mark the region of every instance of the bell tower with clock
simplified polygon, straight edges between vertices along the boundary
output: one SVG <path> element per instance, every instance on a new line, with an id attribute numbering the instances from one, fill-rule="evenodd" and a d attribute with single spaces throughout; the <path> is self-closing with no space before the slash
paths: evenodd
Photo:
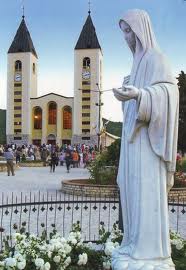
<path id="1" fill-rule="evenodd" d="M 12 43 L 8 51 L 8 63 L 7 86 L 7 110 L 6 125 L 7 143 L 9 144 L 13 143 L 22 144 L 30 144 L 31 129 L 31 125 L 30 98 L 37 97 L 37 61 L 38 57 L 31 38 L 30 34 L 26 25 L 24 16 L 23 15 L 21 23 L 19 27 Z"/>
<path id="2" fill-rule="evenodd" d="M 75 47 L 74 58 L 74 108 L 73 131 L 73 136 L 72 140 L 75 144 L 79 143 L 83 143 L 91 145 L 98 145 L 98 137 L 100 129 L 101 116 L 101 112 L 96 104 L 98 105 L 100 101 L 100 96 L 99 92 L 102 88 L 102 63 L 103 59 L 102 50 L 97 37 L 96 33 L 89 10 L 87 18 Z"/>

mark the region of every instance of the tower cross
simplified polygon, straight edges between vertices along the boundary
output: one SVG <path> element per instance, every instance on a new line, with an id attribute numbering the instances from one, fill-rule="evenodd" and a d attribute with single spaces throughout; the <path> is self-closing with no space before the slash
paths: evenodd
<path id="1" fill-rule="evenodd" d="M 23 13 L 22 17 L 24 20 L 25 16 L 25 13 L 24 0 L 22 0 L 22 15 Z"/>
<path id="2" fill-rule="evenodd" d="M 89 9 L 88 13 L 90 14 L 91 12 L 90 8 L 91 6 L 91 1 L 90 0 L 88 1 Z"/>

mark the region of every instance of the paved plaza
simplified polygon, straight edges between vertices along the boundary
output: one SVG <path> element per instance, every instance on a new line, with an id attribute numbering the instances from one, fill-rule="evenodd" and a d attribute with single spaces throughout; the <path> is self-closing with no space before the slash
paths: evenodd
<path id="1" fill-rule="evenodd" d="M 12 192 L 16 193 L 34 191 L 47 191 L 52 192 L 57 190 L 61 190 L 61 181 L 71 179 L 82 179 L 89 178 L 89 173 L 87 169 L 81 168 L 72 168 L 68 174 L 65 166 L 57 166 L 55 172 L 51 173 L 49 167 L 34 167 L 30 168 L 26 167 L 21 167 L 15 171 L 16 176 L 10 176 L 8 177 L 6 172 L 0 172 L 0 193 L 5 192 L 3 193 L 8 194 Z"/>

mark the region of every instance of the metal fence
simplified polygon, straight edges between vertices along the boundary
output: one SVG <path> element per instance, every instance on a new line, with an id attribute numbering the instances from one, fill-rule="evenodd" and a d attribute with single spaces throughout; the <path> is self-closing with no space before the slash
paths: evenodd
<path id="1" fill-rule="evenodd" d="M 73 223 L 80 222 L 84 241 L 95 241 L 99 239 L 99 224 L 105 224 L 106 229 L 110 231 L 114 223 L 118 221 L 119 205 L 119 200 L 117 196 L 112 198 L 102 197 L 100 193 L 93 197 L 90 197 L 82 195 L 70 195 L 56 191 L 55 193 L 40 193 L 42 192 L 25 194 L 21 193 L 19 195 L 12 193 L 11 196 L 6 196 L 2 193 L 0 209 L 0 244 L 2 247 L 2 240 L 5 235 L 11 235 L 23 226 L 25 227 L 26 231 L 40 235 L 44 229 L 48 234 L 55 228 L 61 235 L 66 236 L 72 228 Z"/>
<path id="2" fill-rule="evenodd" d="M 119 195 L 112 198 L 104 197 L 99 194 L 93 197 L 89 197 L 84 195 L 70 195 L 57 191 L 52 193 L 33 192 L 7 195 L 1 194 L 0 197 L 1 202 L 0 207 L 0 246 L 2 249 L 3 239 L 5 235 L 11 235 L 23 226 L 24 226 L 27 232 L 40 235 L 44 229 L 48 234 L 55 228 L 61 235 L 66 236 L 72 228 L 72 224 L 79 222 L 81 226 L 83 239 L 85 241 L 97 241 L 99 238 L 99 234 L 100 224 L 104 224 L 107 231 L 110 231 L 114 223 L 119 222 Z M 179 232 L 186 238 L 186 208 L 185 197 L 177 195 L 169 196 L 169 215 L 171 228 Z"/>

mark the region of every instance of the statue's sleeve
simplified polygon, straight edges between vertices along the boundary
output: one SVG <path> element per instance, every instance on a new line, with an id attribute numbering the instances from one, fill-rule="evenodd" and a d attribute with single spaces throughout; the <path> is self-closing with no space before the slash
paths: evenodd
<path id="1" fill-rule="evenodd" d="M 137 118 L 137 122 L 144 122 L 148 123 L 148 132 L 149 138 L 153 151 L 165 161 L 169 172 L 174 172 L 176 163 L 177 142 L 178 124 L 179 102 L 179 96 L 177 86 L 173 84 L 164 82 L 166 83 L 161 82 L 152 86 L 150 86 L 144 89 L 140 89 L 139 105 L 138 109 Z"/>
<path id="2" fill-rule="evenodd" d="M 138 89 L 140 90 L 137 103 L 138 104 L 138 108 L 137 119 L 139 121 L 148 122 L 150 121 L 151 113 L 151 107 L 152 107 L 151 103 L 151 99 L 150 95 L 147 90 L 142 89 Z"/>
<path id="3" fill-rule="evenodd" d="M 148 134 L 151 146 L 153 150 L 160 158 L 166 162 L 167 170 L 170 172 L 175 172 L 177 146 L 178 128 L 179 104 L 179 93 L 176 81 L 175 80 L 170 69 L 170 65 L 165 57 L 160 53 L 151 53 L 148 57 L 147 68 L 145 76 L 147 86 L 140 90 L 140 95 L 137 104 L 137 121 L 136 125 L 139 125 L 139 123 L 146 123 L 148 126 Z"/>

